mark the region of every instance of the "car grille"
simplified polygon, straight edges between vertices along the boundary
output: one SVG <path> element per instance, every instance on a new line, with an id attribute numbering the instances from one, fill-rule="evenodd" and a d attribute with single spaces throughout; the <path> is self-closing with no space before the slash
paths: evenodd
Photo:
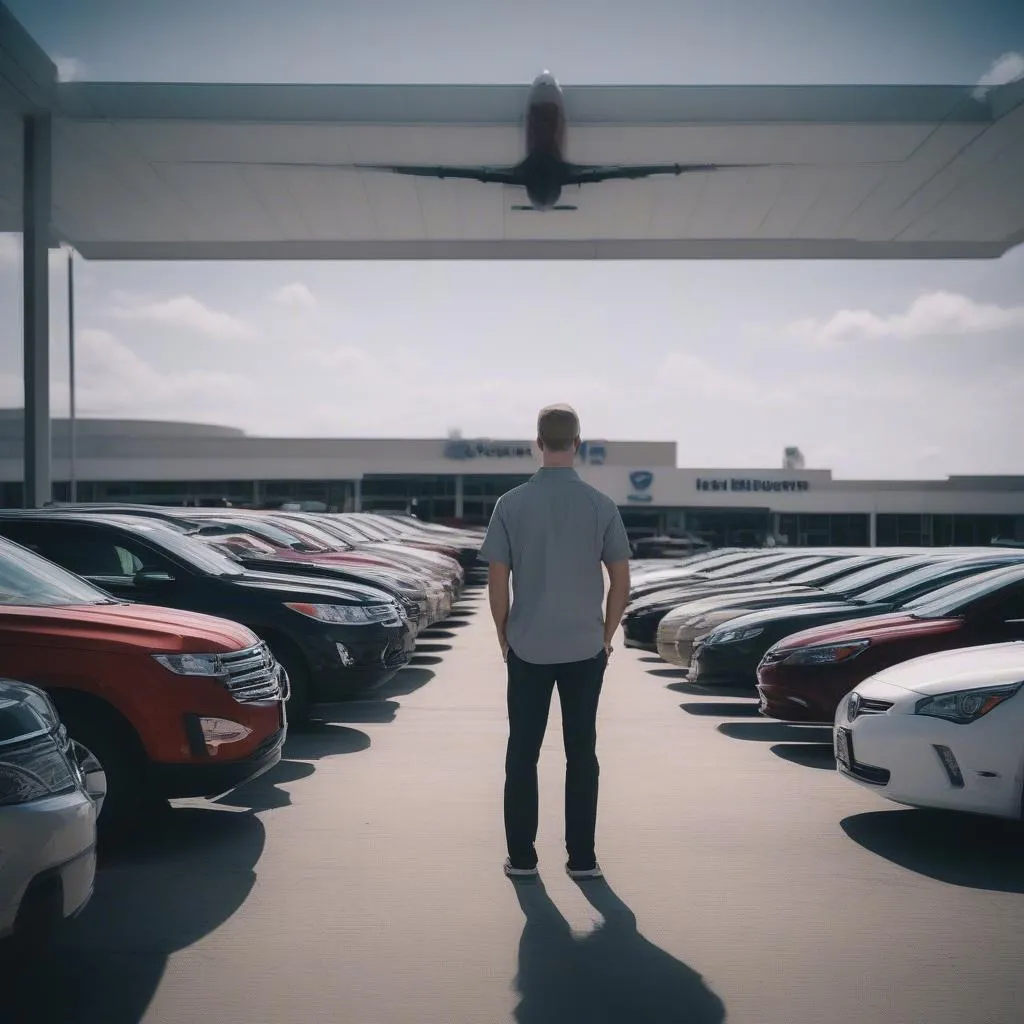
<path id="1" fill-rule="evenodd" d="M 234 698 L 241 703 L 251 703 L 278 699 L 283 696 L 282 673 L 278 664 L 266 644 L 262 643 L 241 651 L 220 654 L 220 659 L 227 673 L 226 685 Z"/>

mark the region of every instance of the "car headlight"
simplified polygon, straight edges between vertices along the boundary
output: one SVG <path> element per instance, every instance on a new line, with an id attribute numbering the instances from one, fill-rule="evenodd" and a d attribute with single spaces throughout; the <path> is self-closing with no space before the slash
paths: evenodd
<path id="1" fill-rule="evenodd" d="M 849 643 L 843 644 L 826 644 L 821 647 L 803 647 L 782 659 L 783 665 L 836 665 L 849 660 L 866 651 L 871 644 L 871 640 L 854 640 Z"/>
<path id="2" fill-rule="evenodd" d="M 153 654 L 154 659 L 164 667 L 175 674 L 189 676 L 223 676 L 227 674 L 219 655 L 215 654 L 183 654 L 179 655 Z"/>
<path id="3" fill-rule="evenodd" d="M 79 782 L 69 763 L 52 735 L 28 742 L 0 746 L 0 806 L 19 804 L 74 790 Z"/>
<path id="4" fill-rule="evenodd" d="M 916 703 L 915 714 L 941 718 L 959 724 L 968 724 L 980 718 L 1016 694 L 1024 684 L 1023 681 L 1012 685 L 953 692 L 932 697 L 926 697 Z"/>
<path id="5" fill-rule="evenodd" d="M 742 628 L 728 629 L 716 634 L 712 633 L 706 639 L 706 644 L 713 645 L 735 643 L 741 642 L 752 638 L 764 632 L 764 627 L 751 626 Z"/>
<path id="6" fill-rule="evenodd" d="M 396 603 L 369 605 L 347 605 L 328 603 L 309 603 L 297 602 L 284 604 L 287 608 L 319 621 L 337 624 L 362 625 L 377 623 L 387 625 L 401 625 L 403 620 L 401 609 Z"/>

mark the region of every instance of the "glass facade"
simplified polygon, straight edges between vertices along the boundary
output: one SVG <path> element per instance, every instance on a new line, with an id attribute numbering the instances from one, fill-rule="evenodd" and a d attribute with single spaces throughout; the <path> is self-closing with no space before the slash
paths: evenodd
<path id="1" fill-rule="evenodd" d="M 881 546 L 893 545 L 956 546 L 987 546 L 994 539 L 1024 540 L 1024 516 L 1002 515 L 887 514 L 878 514 L 876 525 L 876 543 Z"/>
<path id="2" fill-rule="evenodd" d="M 487 525 L 498 498 L 506 492 L 530 479 L 530 475 L 515 476 L 509 475 L 499 476 L 467 476 L 463 478 L 464 509 L 463 520 L 466 525 Z"/>
<path id="3" fill-rule="evenodd" d="M 870 545 L 870 516 L 866 514 L 779 514 L 778 519 L 778 532 L 780 541 L 789 545 L 803 547 L 846 546 L 853 547 Z"/>
<path id="4" fill-rule="evenodd" d="M 455 476 L 407 475 L 400 476 L 378 475 L 364 475 L 361 486 L 361 508 L 365 511 L 395 511 L 411 513 L 427 521 L 444 523 L 456 519 L 456 497 L 457 485 Z"/>

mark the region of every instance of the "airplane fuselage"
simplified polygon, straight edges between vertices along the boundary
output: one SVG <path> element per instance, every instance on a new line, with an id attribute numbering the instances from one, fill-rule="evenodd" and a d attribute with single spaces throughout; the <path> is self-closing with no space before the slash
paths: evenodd
<path id="1" fill-rule="evenodd" d="M 526 191 L 532 205 L 539 210 L 549 209 L 557 203 L 561 194 L 561 172 L 565 160 L 566 122 L 563 94 L 560 86 L 550 73 L 544 71 L 532 83 L 529 91 L 525 119 L 526 157 L 519 166 L 526 180 Z"/>

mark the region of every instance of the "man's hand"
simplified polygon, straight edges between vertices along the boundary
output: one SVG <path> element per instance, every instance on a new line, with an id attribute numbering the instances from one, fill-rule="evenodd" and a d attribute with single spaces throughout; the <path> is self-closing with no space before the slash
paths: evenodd
<path id="1" fill-rule="evenodd" d="M 499 640 L 503 661 L 507 662 L 508 659 L 509 645 L 505 638 L 501 637 Z"/>
<path id="2" fill-rule="evenodd" d="M 605 642 L 604 649 L 606 656 L 606 660 L 610 660 L 611 655 L 614 649 L 612 643 L 609 641 Z"/>

